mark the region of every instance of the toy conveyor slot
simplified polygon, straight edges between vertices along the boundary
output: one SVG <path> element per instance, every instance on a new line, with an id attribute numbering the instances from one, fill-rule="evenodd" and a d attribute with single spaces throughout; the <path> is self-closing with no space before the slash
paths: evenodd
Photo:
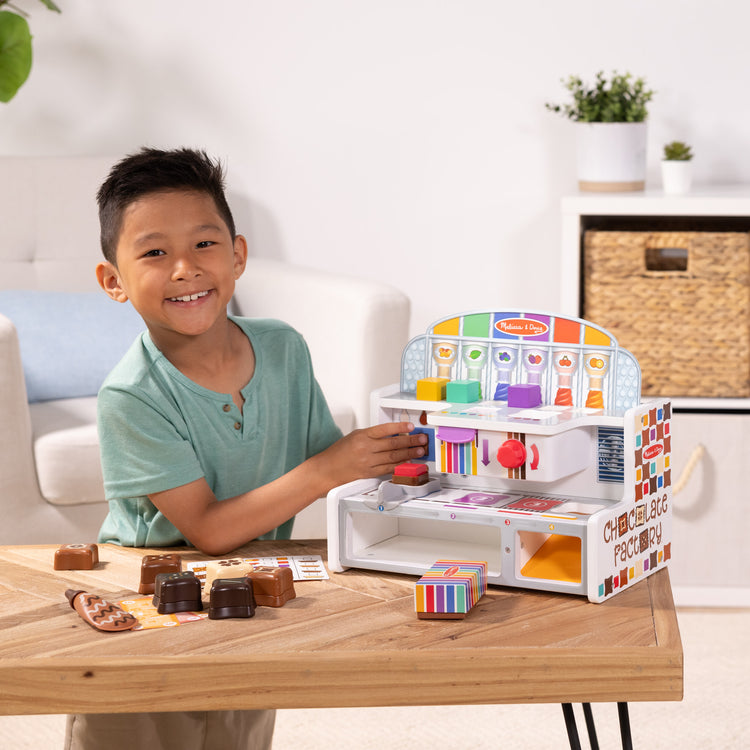
<path id="1" fill-rule="evenodd" d="M 465 559 L 487 561 L 489 577 L 499 577 L 502 573 L 502 530 L 497 526 L 461 522 L 460 518 L 448 520 L 432 517 L 429 511 L 420 510 L 419 515 L 410 515 L 408 506 L 384 513 L 370 509 L 360 503 L 342 499 L 339 510 L 343 515 L 346 532 L 342 563 L 349 566 L 363 565 L 370 569 L 395 571 L 410 574 L 424 574 L 426 559 Z"/>
<path id="2" fill-rule="evenodd" d="M 546 533 L 535 531 L 518 531 L 516 544 L 518 575 L 525 578 L 574 584 L 580 584 L 582 580 L 582 541 L 580 537 L 556 533 Z"/>

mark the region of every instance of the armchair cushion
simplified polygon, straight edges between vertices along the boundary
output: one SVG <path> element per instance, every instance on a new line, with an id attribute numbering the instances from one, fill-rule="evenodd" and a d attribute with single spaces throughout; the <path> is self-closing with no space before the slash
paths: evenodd
<path id="1" fill-rule="evenodd" d="M 33 431 L 33 449 L 39 488 L 46 501 L 56 506 L 104 503 L 103 478 L 99 455 L 99 445 L 96 421 L 96 397 L 82 397 L 40 402 L 29 405 Z M 106 508 L 101 513 L 101 521 L 106 514 Z"/>
<path id="2" fill-rule="evenodd" d="M 145 327 L 141 318 L 130 305 L 114 302 L 101 292 L 74 293 L 31 290 L 0 290 L 0 312 L 12 321 L 17 331 L 29 403 L 65 398 L 95 396 L 105 377 L 127 350 L 137 336 Z"/>

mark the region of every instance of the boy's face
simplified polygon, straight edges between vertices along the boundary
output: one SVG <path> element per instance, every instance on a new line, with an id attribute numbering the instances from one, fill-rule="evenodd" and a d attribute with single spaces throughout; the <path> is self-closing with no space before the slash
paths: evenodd
<path id="1" fill-rule="evenodd" d="M 226 308 L 234 291 L 235 281 L 243 272 L 247 256 L 245 239 L 239 235 L 233 240 L 210 195 L 194 191 L 166 191 L 146 195 L 129 205 L 124 212 L 116 253 L 117 267 L 105 261 L 97 267 L 97 277 L 101 286 L 115 300 L 123 302 L 129 299 L 156 339 L 173 334 L 196 336 L 211 330 L 214 325 L 226 319 Z"/>

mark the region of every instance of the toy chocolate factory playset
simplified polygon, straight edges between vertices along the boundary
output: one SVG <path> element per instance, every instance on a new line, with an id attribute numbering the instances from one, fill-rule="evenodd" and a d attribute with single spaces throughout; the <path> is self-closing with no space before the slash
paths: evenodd
<path id="1" fill-rule="evenodd" d="M 432 567 L 455 573 L 463 563 L 484 562 L 488 584 L 584 595 L 592 602 L 602 602 L 666 565 L 671 556 L 671 404 L 665 398 L 640 403 L 640 366 L 609 332 L 585 320 L 526 311 L 478 311 L 439 320 L 408 344 L 403 353 L 400 383 L 372 394 L 372 423 L 409 421 L 429 437 L 429 452 L 424 460 L 399 466 L 392 477 L 356 481 L 331 491 L 328 498 L 329 567 L 336 572 L 352 567 L 424 576 Z"/>

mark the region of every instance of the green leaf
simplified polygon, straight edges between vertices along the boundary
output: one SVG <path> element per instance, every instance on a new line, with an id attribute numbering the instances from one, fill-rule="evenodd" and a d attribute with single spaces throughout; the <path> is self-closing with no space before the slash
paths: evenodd
<path id="1" fill-rule="evenodd" d="M 27 21 L 17 14 L 7 11 L 0 11 L 0 102 L 9 102 L 28 77 L 31 69 L 32 59 L 31 35 Z"/>
<path id="2" fill-rule="evenodd" d="M 653 91 L 647 89 L 644 78 L 633 79 L 631 73 L 619 74 L 613 71 L 609 85 L 602 70 L 596 74 L 593 86 L 585 84 L 580 77 L 570 75 L 563 83 L 572 98 L 572 103 L 562 105 L 550 104 L 545 105 L 548 110 L 560 113 L 571 120 L 585 122 L 641 122 L 647 118 L 647 105 L 653 96 Z"/>
<path id="3" fill-rule="evenodd" d="M 49 10 L 61 13 L 61 11 L 59 7 L 51 0 L 40 0 Z"/>

